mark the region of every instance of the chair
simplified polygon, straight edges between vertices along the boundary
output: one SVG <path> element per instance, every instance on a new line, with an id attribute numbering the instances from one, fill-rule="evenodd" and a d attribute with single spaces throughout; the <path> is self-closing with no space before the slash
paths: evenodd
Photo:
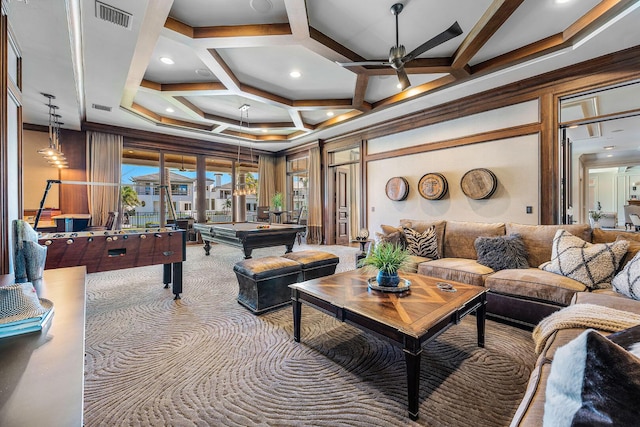
<path id="1" fill-rule="evenodd" d="M 282 223 L 286 224 L 300 224 L 300 219 L 301 219 L 304 207 L 300 207 L 298 211 L 296 216 L 291 215 L 290 214 L 288 219 Z"/>
<path id="2" fill-rule="evenodd" d="M 629 229 L 633 229 L 633 224 L 630 217 L 631 214 L 635 214 L 640 216 L 640 206 L 636 205 L 624 205 L 623 207 L 625 219 L 625 230 L 628 226 Z"/>
<path id="3" fill-rule="evenodd" d="M 636 214 L 630 214 L 629 216 L 632 223 L 636 232 L 639 231 L 640 231 L 640 216 L 639 216 Z"/>
<path id="4" fill-rule="evenodd" d="M 115 221 L 118 215 L 118 212 L 112 211 L 114 212 L 109 212 L 108 217 L 106 223 L 102 226 L 90 226 L 83 230 L 84 231 L 102 231 L 113 230 L 116 221 Z"/>
<path id="5" fill-rule="evenodd" d="M 257 212 L 256 219 L 258 222 L 270 222 L 269 207 L 270 206 L 258 206 L 257 208 Z"/>
<path id="6" fill-rule="evenodd" d="M 295 217 L 289 220 L 284 222 L 284 224 L 289 224 L 304 225 L 306 226 L 306 218 L 303 218 L 304 211 L 304 207 L 300 207 L 297 217 Z M 301 240 L 304 236 L 306 239 L 306 227 L 305 229 L 305 230 L 297 233 L 297 240 L 299 245 L 301 244 Z"/>

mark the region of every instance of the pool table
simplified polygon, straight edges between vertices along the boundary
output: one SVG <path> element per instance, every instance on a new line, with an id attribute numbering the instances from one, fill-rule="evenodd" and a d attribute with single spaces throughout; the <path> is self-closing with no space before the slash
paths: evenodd
<path id="1" fill-rule="evenodd" d="M 220 243 L 235 246 L 242 248 L 246 259 L 251 258 L 252 251 L 256 248 L 272 247 L 282 245 L 286 246 L 286 253 L 291 252 L 298 232 L 304 232 L 306 227 L 303 225 L 287 224 L 271 224 L 256 222 L 237 222 L 235 223 L 198 223 L 194 224 L 194 229 L 200 234 L 204 244 L 205 255 L 210 255 L 210 242 Z"/>

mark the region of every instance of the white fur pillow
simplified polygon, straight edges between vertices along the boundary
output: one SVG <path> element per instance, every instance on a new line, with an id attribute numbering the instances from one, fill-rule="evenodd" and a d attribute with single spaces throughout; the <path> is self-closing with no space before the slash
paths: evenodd
<path id="1" fill-rule="evenodd" d="M 543 270 L 566 276 L 582 283 L 591 289 L 609 288 L 612 280 L 628 248 L 628 241 L 622 240 L 611 243 L 592 244 L 577 237 L 565 230 L 559 229 L 555 234 L 552 245 L 552 257 L 550 262 L 541 266 Z"/>
<path id="2" fill-rule="evenodd" d="M 617 292 L 633 299 L 640 300 L 640 252 L 638 252 L 624 267 L 614 278 L 612 282 L 613 289 Z"/>

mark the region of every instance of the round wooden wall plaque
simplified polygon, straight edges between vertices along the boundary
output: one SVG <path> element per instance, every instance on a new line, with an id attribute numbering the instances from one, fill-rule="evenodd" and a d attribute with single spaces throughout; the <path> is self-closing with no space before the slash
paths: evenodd
<path id="1" fill-rule="evenodd" d="M 439 200 L 447 193 L 448 185 L 446 178 L 441 173 L 428 173 L 421 178 L 418 185 L 418 191 L 423 198 L 430 200 Z"/>
<path id="2" fill-rule="evenodd" d="M 463 192 L 466 196 L 472 199 L 477 200 L 489 198 L 495 191 L 497 187 L 497 178 L 493 172 L 487 169 L 480 168 L 470 170 L 463 175 L 460 185 Z"/>
<path id="3" fill-rule="evenodd" d="M 400 201 L 405 200 L 408 195 L 409 191 L 409 183 L 405 178 L 401 177 L 394 177 L 389 179 L 386 185 L 385 189 L 387 197 L 391 200 L 396 201 Z"/>

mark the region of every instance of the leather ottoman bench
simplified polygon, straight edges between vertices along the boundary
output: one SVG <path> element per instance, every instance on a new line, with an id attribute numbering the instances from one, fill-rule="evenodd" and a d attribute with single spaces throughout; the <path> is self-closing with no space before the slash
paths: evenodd
<path id="1" fill-rule="evenodd" d="M 334 274 L 338 263 L 339 263 L 339 257 L 331 253 L 321 251 L 307 250 L 306 251 L 292 252 L 285 254 L 282 257 L 295 261 L 301 264 L 302 270 L 302 280 L 305 281 Z"/>
<path id="2" fill-rule="evenodd" d="M 264 312 L 287 304 L 291 302 L 291 291 L 288 285 L 302 281 L 302 265 L 295 261 L 281 257 L 268 257 L 244 260 L 235 264 L 234 269 L 239 285 L 239 292 L 237 301 L 255 314 L 260 314 Z"/>

